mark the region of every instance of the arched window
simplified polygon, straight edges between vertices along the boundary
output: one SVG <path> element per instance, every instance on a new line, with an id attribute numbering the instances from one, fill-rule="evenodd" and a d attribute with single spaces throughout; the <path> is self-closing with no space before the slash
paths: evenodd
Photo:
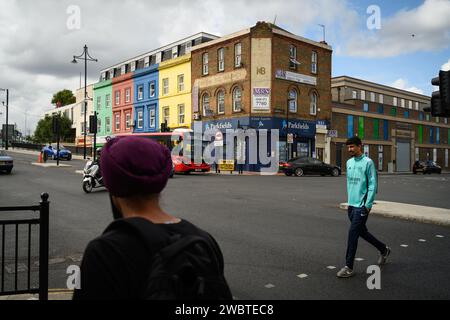
<path id="1" fill-rule="evenodd" d="M 206 93 L 202 96 L 202 107 L 204 116 L 206 116 L 210 115 L 211 112 L 209 103 L 210 99 L 209 95 L 210 94 Z"/>
<path id="2" fill-rule="evenodd" d="M 220 90 L 217 94 L 217 112 L 218 114 L 222 114 L 225 113 L 225 94 L 224 90 Z"/>
<path id="3" fill-rule="evenodd" d="M 313 91 L 310 95 L 310 114 L 312 115 L 316 115 L 317 113 L 317 105 L 318 97 L 316 93 L 314 92 Z"/>
<path id="4" fill-rule="evenodd" d="M 236 87 L 233 91 L 233 110 L 234 112 L 238 112 L 242 110 L 242 91 L 240 87 Z"/>
<path id="5" fill-rule="evenodd" d="M 296 89 L 291 89 L 289 92 L 288 96 L 288 100 L 289 112 L 296 113 L 297 111 L 297 102 L 298 94 Z"/>

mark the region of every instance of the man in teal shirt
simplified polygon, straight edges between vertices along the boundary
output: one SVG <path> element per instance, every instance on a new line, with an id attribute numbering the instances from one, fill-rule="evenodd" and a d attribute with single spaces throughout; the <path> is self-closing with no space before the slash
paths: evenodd
<path id="1" fill-rule="evenodd" d="M 368 232 L 366 225 L 367 220 L 373 204 L 377 190 L 377 175 L 375 166 L 372 160 L 364 155 L 362 151 L 362 143 L 360 137 L 351 137 L 346 143 L 349 152 L 352 158 L 347 161 L 346 169 L 347 179 L 348 205 L 348 215 L 351 222 L 348 239 L 346 258 L 346 266 L 337 273 L 337 277 L 346 278 L 353 276 L 353 266 L 358 244 L 358 238 L 361 237 L 379 250 L 380 254 L 378 261 L 379 265 L 385 264 L 388 256 L 392 250 Z"/>

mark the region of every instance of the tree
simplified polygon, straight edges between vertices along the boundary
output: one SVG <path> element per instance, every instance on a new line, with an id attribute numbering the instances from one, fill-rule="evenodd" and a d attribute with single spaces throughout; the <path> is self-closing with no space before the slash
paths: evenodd
<path id="1" fill-rule="evenodd" d="M 53 97 L 51 103 L 54 104 L 58 103 L 59 101 L 61 104 L 61 106 L 63 106 L 75 103 L 76 101 L 76 99 L 72 91 L 65 89 L 61 91 L 60 91 L 53 95 Z"/>
<path id="2" fill-rule="evenodd" d="M 53 134 L 53 117 L 47 116 L 45 118 L 40 120 L 37 125 L 34 135 L 34 140 L 39 143 L 51 143 L 56 140 L 56 135 Z M 60 116 L 60 141 L 64 141 L 66 137 L 70 135 L 72 123 L 71 120 L 64 115 Z"/>

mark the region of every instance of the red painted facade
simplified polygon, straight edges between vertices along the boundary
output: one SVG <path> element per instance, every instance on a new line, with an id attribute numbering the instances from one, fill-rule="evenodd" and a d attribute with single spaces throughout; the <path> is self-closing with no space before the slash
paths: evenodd
<path id="1" fill-rule="evenodd" d="M 112 95 L 111 99 L 112 107 L 112 117 L 111 122 L 112 130 L 112 134 L 131 134 L 133 131 L 133 106 L 134 90 L 133 73 L 129 73 L 120 76 L 113 79 L 112 84 Z"/>

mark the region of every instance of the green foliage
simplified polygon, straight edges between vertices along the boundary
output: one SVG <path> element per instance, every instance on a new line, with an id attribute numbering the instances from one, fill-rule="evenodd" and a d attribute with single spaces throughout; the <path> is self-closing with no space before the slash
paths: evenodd
<path id="1" fill-rule="evenodd" d="M 45 118 L 40 120 L 37 125 L 34 135 L 34 140 L 35 142 L 44 144 L 49 143 L 56 141 L 56 135 L 53 134 L 53 117 L 47 116 Z M 60 140 L 63 141 L 66 137 L 70 135 L 72 123 L 70 119 L 63 115 L 64 116 L 60 116 Z"/>
<path id="2" fill-rule="evenodd" d="M 65 89 L 61 91 L 60 91 L 53 95 L 53 97 L 51 103 L 54 104 L 58 103 L 59 101 L 61 104 L 61 106 L 63 106 L 75 103 L 76 101 L 76 99 L 72 91 Z"/>

